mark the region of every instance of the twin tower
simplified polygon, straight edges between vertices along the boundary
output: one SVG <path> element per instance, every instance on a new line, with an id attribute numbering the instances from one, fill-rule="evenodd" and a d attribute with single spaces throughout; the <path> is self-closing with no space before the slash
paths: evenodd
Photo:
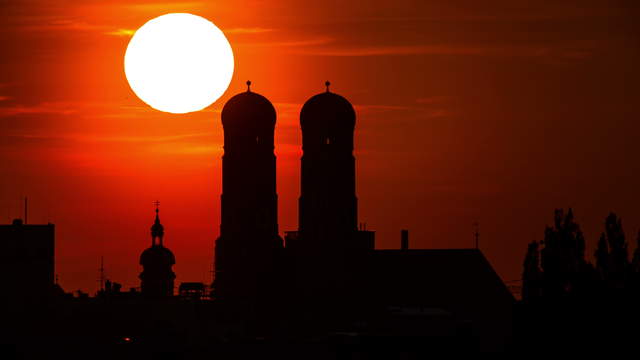
<path id="1" fill-rule="evenodd" d="M 319 258 L 330 261 L 327 257 L 336 256 L 342 258 L 350 252 L 374 248 L 372 236 L 362 236 L 357 224 L 357 202 L 355 186 L 355 159 L 353 154 L 354 142 L 355 112 L 352 105 L 343 97 L 329 91 L 329 81 L 326 91 L 310 98 L 302 107 L 300 118 L 303 138 L 301 168 L 301 192 L 299 200 L 299 230 L 288 233 L 286 246 L 279 234 L 277 217 L 276 162 L 274 151 L 274 132 L 276 121 L 276 111 L 268 98 L 251 91 L 249 80 L 247 91 L 234 96 L 224 105 L 221 116 L 224 132 L 224 152 L 222 164 L 221 229 L 215 247 L 215 270 L 214 293 L 217 299 L 237 301 L 258 298 L 273 291 L 295 272 L 301 270 L 286 268 L 296 263 L 312 264 Z"/>

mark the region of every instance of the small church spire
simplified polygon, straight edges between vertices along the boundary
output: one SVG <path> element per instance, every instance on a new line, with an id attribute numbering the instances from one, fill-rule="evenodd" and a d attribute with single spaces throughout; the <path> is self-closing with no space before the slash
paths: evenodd
<path id="1" fill-rule="evenodd" d="M 159 241 L 157 245 L 162 246 L 163 246 L 164 227 L 163 226 L 160 222 L 159 215 L 159 208 L 160 202 L 156 200 L 157 201 L 154 201 L 156 215 L 154 223 L 151 228 L 152 243 L 152 247 L 156 245 L 156 239 L 157 237 Z"/>
<path id="2" fill-rule="evenodd" d="M 327 94 L 329 92 L 330 92 L 329 88 L 331 84 L 330 81 L 327 80 L 325 83 L 326 89 Z"/>
<path id="3" fill-rule="evenodd" d="M 250 85 L 251 87 L 252 82 L 249 80 L 246 81 L 247 88 L 247 92 L 251 92 Z"/>

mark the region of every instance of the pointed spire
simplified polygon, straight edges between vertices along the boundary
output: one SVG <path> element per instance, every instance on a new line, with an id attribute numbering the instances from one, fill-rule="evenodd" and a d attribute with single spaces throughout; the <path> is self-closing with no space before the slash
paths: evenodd
<path id="1" fill-rule="evenodd" d="M 329 92 L 330 92 L 329 88 L 331 84 L 330 81 L 327 80 L 325 83 L 326 89 L 327 94 Z"/>
<path id="2" fill-rule="evenodd" d="M 251 87 L 252 82 L 249 80 L 246 81 L 247 88 L 247 92 L 251 92 L 250 85 Z"/>
<path id="3" fill-rule="evenodd" d="M 159 215 L 159 208 L 160 202 L 155 200 L 154 204 L 156 207 L 155 211 L 156 215 L 154 223 L 151 228 L 152 243 L 152 247 L 156 245 L 155 241 L 157 237 L 159 241 L 158 246 L 163 246 L 164 227 L 163 226 L 160 222 Z"/>

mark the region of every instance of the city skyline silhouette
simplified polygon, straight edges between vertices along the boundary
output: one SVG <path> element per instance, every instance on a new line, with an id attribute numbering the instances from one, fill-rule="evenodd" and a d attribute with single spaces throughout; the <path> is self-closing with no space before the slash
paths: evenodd
<path id="1" fill-rule="evenodd" d="M 601 349 L 632 340 L 635 333 L 620 330 L 640 319 L 633 303 L 640 298 L 640 169 L 637 144 L 640 92 L 633 85 L 640 79 L 639 4 L 631 0 L 554 3 L 525 0 L 515 5 L 505 0 L 443 2 L 410 0 L 303 3 L 286 0 L 248 3 L 232 0 L 218 2 L 98 1 L 53 3 L 39 0 L 0 4 L 3 55 L 0 68 L 0 239 L 6 245 L 0 266 L 9 276 L 5 308 L 14 310 L 1 334 L 10 351 L 29 348 L 29 340 L 72 350 L 74 336 L 87 340 L 78 349 L 104 346 L 106 355 L 134 357 L 155 348 L 162 357 L 222 354 L 238 344 L 320 344 L 338 347 L 338 353 L 374 357 L 377 347 L 390 346 L 417 358 L 428 355 L 427 348 L 465 352 L 504 350 L 518 352 L 537 342 L 537 351 L 577 348 L 583 341 Z M 183 22 L 177 29 L 145 27 L 166 13 Z M 148 29 L 146 46 L 134 39 Z M 107 318 L 102 329 L 92 318 Z"/>
<path id="2" fill-rule="evenodd" d="M 97 5 L 3 3 L 2 19 L 9 36 L 1 41 L 6 52 L 0 91 L 3 176 L 0 197 L 2 224 L 22 215 L 23 197 L 30 197 L 30 222 L 58 224 L 58 275 L 65 288 L 95 292 L 98 283 L 84 274 L 97 274 L 101 256 L 113 278 L 129 279 L 125 287 L 136 285 L 137 271 L 128 267 L 147 245 L 146 225 L 151 201 L 163 199 L 165 223 L 178 224 L 168 236 L 175 250 L 190 260 L 175 267 L 185 278 L 201 281 L 210 280 L 212 242 L 219 234 L 219 208 L 213 200 L 221 191 L 220 164 L 213 160 L 222 154 L 222 128 L 216 116 L 230 96 L 244 90 L 247 78 L 273 102 L 280 119 L 276 133 L 280 230 L 296 229 L 301 135 L 296 119 L 306 96 L 324 90 L 324 81 L 332 80 L 332 89 L 350 99 L 363 125 L 354 138 L 359 158 L 357 184 L 360 194 L 360 220 L 376 230 L 379 248 L 397 248 L 398 229 L 410 229 L 413 242 L 423 248 L 466 248 L 475 246 L 473 223 L 480 223 L 480 246 L 505 282 L 520 278 L 519 255 L 530 241 L 543 239 L 549 209 L 571 207 L 578 210 L 591 253 L 595 248 L 603 217 L 612 210 L 624 217 L 628 231 L 640 229 L 640 214 L 634 205 L 640 199 L 635 182 L 634 144 L 636 92 L 626 86 L 638 77 L 633 60 L 637 53 L 632 19 L 637 9 L 633 3 L 607 4 L 589 1 L 576 7 L 525 2 L 518 10 L 499 0 L 480 5 L 466 1 L 457 6 L 440 2 L 400 3 L 392 9 L 378 2 L 364 8 L 352 3 L 336 14 L 334 6 L 281 3 L 282 12 L 263 3 L 250 12 L 236 13 L 232 2 L 213 7 L 202 4 L 136 6 L 127 2 Z M 122 58 L 132 31 L 154 16 L 173 11 L 195 12 L 216 22 L 232 42 L 238 65 L 226 95 L 203 112 L 175 116 L 150 109 L 131 92 L 122 71 Z M 391 188 L 400 190 L 393 201 L 384 194 Z M 504 233 L 519 233 L 516 240 Z"/>

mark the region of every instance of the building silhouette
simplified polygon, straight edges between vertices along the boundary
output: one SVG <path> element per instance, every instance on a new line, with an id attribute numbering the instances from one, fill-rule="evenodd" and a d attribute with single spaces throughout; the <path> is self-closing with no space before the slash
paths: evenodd
<path id="1" fill-rule="evenodd" d="M 140 263 L 143 267 L 143 271 L 139 275 L 141 282 L 141 291 L 142 295 L 148 298 L 156 298 L 171 297 L 173 294 L 175 275 L 172 268 L 175 263 L 175 255 L 163 244 L 164 232 L 164 228 L 160 221 L 158 204 L 156 201 L 156 215 L 155 220 L 151 228 L 151 246 L 142 252 L 140 259 Z"/>
<path id="2" fill-rule="evenodd" d="M 5 277 L 2 286 L 14 301 L 21 302 L 39 301 L 47 298 L 52 295 L 55 287 L 55 228 L 54 224 L 27 224 L 21 219 L 15 219 L 11 225 L 0 225 L 0 270 Z M 3 295 L 4 300 L 8 300 Z"/>
<path id="3" fill-rule="evenodd" d="M 181 354 L 211 357 L 250 350 L 259 349 L 264 356 L 283 356 L 278 344 L 297 351 L 296 345 L 311 345 L 302 353 L 290 352 L 291 357 L 337 358 L 402 357 L 395 355 L 414 354 L 416 358 L 442 351 L 452 352 L 504 350 L 511 333 L 513 297 L 479 249 L 453 249 L 423 250 L 410 247 L 409 231 L 402 229 L 398 249 L 375 249 L 375 232 L 359 226 L 354 149 L 356 113 L 350 101 L 328 89 L 310 98 L 301 109 L 302 148 L 298 230 L 285 232 L 285 242 L 279 235 L 277 211 L 276 162 L 274 151 L 275 108 L 266 97 L 252 92 L 249 81 L 247 91 L 233 96 L 224 106 L 221 114 L 224 133 L 220 234 L 215 244 L 215 277 L 212 295 L 202 282 L 183 282 L 174 297 L 175 255 L 164 245 L 164 227 L 160 221 L 157 201 L 151 233 L 151 246 L 141 253 L 141 290 L 121 291 L 121 285 L 107 279 L 96 296 L 63 294 L 41 303 L 21 307 L 24 311 L 12 314 L 0 337 L 24 352 L 46 356 L 49 349 L 70 349 L 79 355 L 101 348 L 110 357 L 128 354 L 135 359 L 144 354 L 156 358 L 174 358 Z M 0 226 L 2 271 L 8 275 L 13 300 L 26 293 L 32 299 L 55 290 L 53 270 L 53 225 L 25 225 L 18 219 L 11 225 Z M 248 357 L 256 354 L 240 353 Z"/>
<path id="4" fill-rule="evenodd" d="M 251 82 L 247 81 L 247 91 L 234 96 L 223 107 L 221 116 L 224 133 L 224 154 L 222 158 L 222 182 L 220 235 L 215 244 L 215 269 L 214 292 L 217 299 L 236 303 L 253 302 L 262 297 L 272 294 L 278 257 L 282 249 L 282 240 L 278 232 L 276 183 L 276 158 L 274 152 L 274 132 L 276 120 L 276 112 L 270 101 L 250 89 Z"/>
<path id="5" fill-rule="evenodd" d="M 299 234 L 300 241 L 315 248 L 329 247 L 335 250 L 354 241 L 354 234 L 357 230 L 357 201 L 355 189 L 355 158 L 353 154 L 353 140 L 355 124 L 355 112 L 351 104 L 343 97 L 329 91 L 329 85 L 327 81 L 327 90 L 310 98 L 303 106 L 300 115 L 300 123 L 302 131 L 301 190 L 299 201 Z"/>
<path id="6" fill-rule="evenodd" d="M 423 316 L 415 330 L 423 331 L 434 316 L 450 325 L 442 327 L 475 336 L 485 351 L 503 347 L 510 330 L 512 295 L 478 249 L 410 250 L 408 230 L 402 230 L 399 250 L 375 250 L 375 233 L 359 225 L 355 179 L 354 134 L 357 114 L 348 100 L 330 90 L 328 81 L 325 91 L 312 97 L 303 105 L 300 115 L 302 135 L 301 182 L 298 231 L 286 231 L 284 250 L 278 234 L 273 134 L 276 117 L 275 109 L 266 98 L 250 91 L 234 96 L 225 105 L 222 112 L 224 135 L 222 214 L 221 234 L 216 244 L 214 299 L 259 304 L 265 304 L 264 294 L 283 303 L 295 326 L 321 332 L 347 327 L 355 323 L 379 323 L 370 327 L 387 335 L 396 335 L 389 328 L 397 311 Z"/>
<path id="7" fill-rule="evenodd" d="M 287 254 L 294 269 L 293 282 L 297 294 L 302 297 L 301 301 L 319 303 L 328 308 L 340 308 L 349 302 L 357 302 L 363 294 L 359 268 L 363 266 L 364 256 L 374 249 L 374 232 L 358 230 L 358 213 L 355 178 L 354 135 L 356 116 L 353 106 L 347 99 L 331 91 L 327 80 L 325 91 L 314 96 L 305 102 L 300 113 L 300 124 L 302 132 L 301 187 L 299 202 L 299 223 L 297 232 L 288 232 L 285 239 Z"/>

